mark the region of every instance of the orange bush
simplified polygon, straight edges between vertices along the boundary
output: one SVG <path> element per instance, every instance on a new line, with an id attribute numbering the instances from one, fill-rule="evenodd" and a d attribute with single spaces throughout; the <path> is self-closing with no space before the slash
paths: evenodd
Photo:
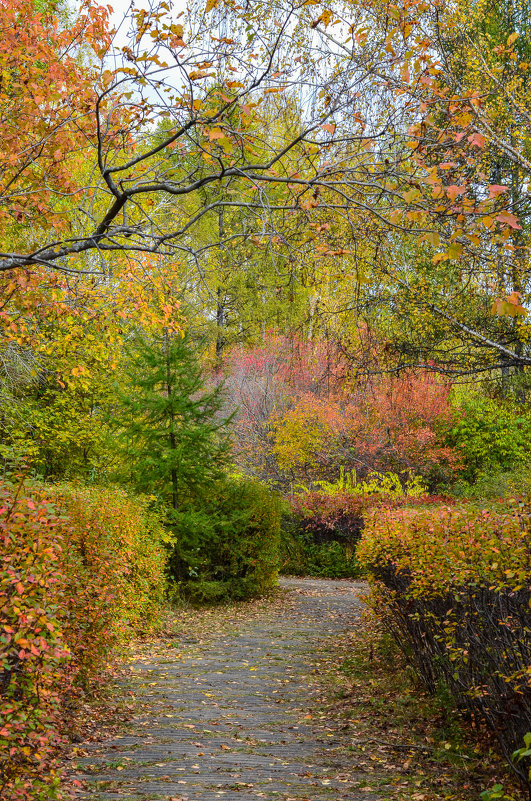
<path id="1" fill-rule="evenodd" d="M 0 491 L 0 541 L 2 552 L 0 572 L 0 794 L 2 798 L 26 799 L 39 798 L 46 788 L 41 776 L 48 775 L 48 787 L 55 782 L 53 757 L 58 738 L 62 686 L 70 683 L 69 653 L 62 629 L 61 608 L 65 588 L 62 560 L 65 537 L 64 521 L 59 518 L 49 497 L 41 490 L 15 497 L 12 488 L 3 486 Z"/>
<path id="2" fill-rule="evenodd" d="M 66 487 L 59 490 L 36 487 L 26 490 L 5 484 L 0 487 L 0 793 L 2 800 L 34 801 L 55 796 L 59 782 L 55 762 L 56 749 L 61 740 L 66 707 L 80 690 L 101 677 L 102 669 L 118 643 L 125 643 L 134 633 L 154 624 L 164 588 L 164 555 L 159 524 L 147 511 L 145 503 L 133 500 L 118 490 L 90 490 Z"/>
<path id="3" fill-rule="evenodd" d="M 146 501 L 130 497 L 122 490 L 88 489 L 66 485 L 54 491 L 58 506 L 68 517 L 70 524 L 68 532 L 68 551 L 63 558 L 63 567 L 68 589 L 65 599 L 65 636 L 70 649 L 77 659 L 77 682 L 93 679 L 107 652 L 130 639 L 132 634 L 147 631 L 155 624 L 163 597 L 166 554 L 162 546 L 163 530 L 155 516 L 147 512 Z"/>
<path id="4" fill-rule="evenodd" d="M 430 691 L 435 691 L 441 682 L 450 689 L 458 705 L 489 726 L 497 736 L 505 756 L 524 783 L 528 781 L 528 764 L 514 762 L 511 755 L 531 728 L 531 520 L 529 510 L 522 507 L 482 510 L 463 504 L 452 507 L 447 505 L 431 508 L 378 509 L 365 516 L 366 527 L 358 549 L 358 557 L 372 575 L 372 604 Z"/>
<path id="5" fill-rule="evenodd" d="M 433 373 L 407 370 L 396 376 L 380 375 L 364 381 L 349 374 L 344 357 L 327 342 L 310 343 L 270 335 L 264 345 L 250 350 L 235 348 L 227 355 L 225 388 L 232 407 L 237 406 L 235 448 L 239 462 L 250 472 L 273 481 L 285 489 L 295 482 L 310 484 L 318 480 L 336 478 L 340 467 L 348 470 L 355 469 L 362 476 L 372 471 L 411 471 L 422 476 L 432 490 L 450 478 L 462 467 L 457 453 L 444 442 L 446 434 L 458 417 L 450 402 L 451 386 Z"/>

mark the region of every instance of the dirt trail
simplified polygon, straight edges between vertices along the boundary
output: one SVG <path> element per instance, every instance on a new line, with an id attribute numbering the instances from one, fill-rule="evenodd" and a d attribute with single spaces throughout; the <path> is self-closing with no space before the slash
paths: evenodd
<path id="1" fill-rule="evenodd" d="M 133 801 L 215 801 L 254 801 L 260 799 L 287 801 L 329 801 L 343 799 L 376 799 L 376 795 L 355 788 L 357 776 L 351 768 L 346 734 L 327 726 L 327 721 L 319 718 L 312 686 L 330 639 L 355 623 L 359 613 L 359 584 L 345 581 L 301 579 L 282 579 L 282 586 L 289 591 L 285 605 L 265 606 L 246 620 L 241 618 L 205 640 L 196 638 L 192 630 L 178 636 L 178 654 L 174 643 L 132 666 L 130 687 L 137 711 L 124 734 L 104 742 L 84 744 L 77 777 L 88 783 L 80 798 L 100 799 L 127 798 Z"/>

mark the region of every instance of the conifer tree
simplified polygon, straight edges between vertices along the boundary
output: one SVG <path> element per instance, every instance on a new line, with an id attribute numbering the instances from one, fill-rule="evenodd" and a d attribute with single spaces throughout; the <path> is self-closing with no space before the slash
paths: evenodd
<path id="1" fill-rule="evenodd" d="M 228 459 L 229 447 L 227 428 L 228 419 L 222 414 L 223 394 L 220 385 L 209 388 L 193 344 L 188 336 L 166 332 L 161 338 L 137 335 L 129 347 L 125 384 L 119 394 L 119 403 L 121 407 L 119 439 L 120 448 L 130 480 L 138 491 L 157 495 L 174 512 L 199 499 L 221 476 Z"/>

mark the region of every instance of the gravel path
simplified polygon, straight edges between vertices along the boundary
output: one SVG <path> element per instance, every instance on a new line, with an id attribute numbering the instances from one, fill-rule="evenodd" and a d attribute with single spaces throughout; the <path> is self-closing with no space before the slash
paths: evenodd
<path id="1" fill-rule="evenodd" d="M 286 603 L 261 608 L 247 620 L 241 618 L 205 640 L 196 638 L 193 631 L 181 633 L 176 652 L 174 643 L 132 665 L 129 691 L 134 693 L 136 713 L 124 733 L 102 743 L 84 744 L 76 778 L 87 782 L 79 798 L 102 799 L 127 798 L 133 801 L 194 801 L 235 800 L 325 801 L 376 797 L 353 787 L 357 775 L 349 768 L 348 744 L 340 730 L 328 727 L 315 708 L 314 687 L 321 660 L 325 660 L 328 640 L 355 623 L 359 612 L 359 583 L 344 581 L 301 579 L 282 579 L 282 585 L 288 592 Z"/>

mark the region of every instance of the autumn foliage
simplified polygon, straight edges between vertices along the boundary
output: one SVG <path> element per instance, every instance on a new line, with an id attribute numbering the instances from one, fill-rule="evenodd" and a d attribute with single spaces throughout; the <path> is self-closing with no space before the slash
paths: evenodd
<path id="1" fill-rule="evenodd" d="M 2 128 L 0 197 L 11 196 L 1 213 L 3 227 L 16 239 L 23 231 L 22 226 L 30 224 L 41 230 L 51 227 L 64 231 L 66 219 L 64 193 L 78 192 L 82 166 L 80 155 L 88 146 L 95 131 L 95 120 L 90 111 L 94 101 L 96 70 L 79 57 L 82 45 L 88 58 L 102 52 L 109 43 L 108 10 L 85 1 L 82 5 L 81 12 L 72 24 L 62 24 L 52 9 L 52 4 L 37 4 L 29 0 L 12 0 L 1 4 L 0 68 L 3 77 L 0 89 L 0 107 L 2 111 Z"/>
<path id="2" fill-rule="evenodd" d="M 531 424 L 525 403 L 531 363 L 529 240 L 529 130 L 531 41 L 526 4 L 433 0 L 244 3 L 210 0 L 182 10 L 164 0 L 130 8 L 117 35 L 108 27 L 112 8 L 81 0 L 74 12 L 50 0 L 0 0 L 0 460 L 7 476 L 23 470 L 46 481 L 102 482 L 100 487 L 0 484 L 0 797 L 16 801 L 46 798 L 57 786 L 54 761 L 67 709 L 97 681 L 114 650 L 155 623 L 164 588 L 163 532 L 147 501 L 127 492 L 156 494 L 167 528 L 174 593 L 201 602 L 258 595 L 275 585 L 282 512 L 287 504 L 264 485 L 284 492 L 298 536 L 316 569 L 352 577 L 361 558 L 373 576 L 373 603 L 431 690 L 444 680 L 460 705 L 492 726 L 508 755 L 531 725 L 529 687 L 530 518 L 527 509 L 483 511 L 426 496 L 381 498 L 375 486 L 393 473 L 400 488 L 413 479 L 429 492 L 467 487 L 487 476 L 529 467 Z M 172 376 L 170 351 L 195 346 L 205 331 L 212 352 L 214 390 L 200 398 L 204 362 L 182 356 Z M 362 481 L 377 475 L 371 489 L 329 488 L 355 471 Z M 487 399 L 451 383 L 471 378 L 488 382 Z M 221 420 L 233 421 L 234 464 L 230 463 Z M 136 340 L 145 354 L 137 359 L 127 349 Z M 218 384 L 224 381 L 228 400 L 223 410 Z M 114 479 L 128 490 L 107 488 Z"/>
<path id="3" fill-rule="evenodd" d="M 238 406 L 235 443 L 239 459 L 262 477 L 277 480 L 281 485 L 335 478 L 341 468 L 354 469 L 362 475 L 375 471 L 408 471 L 423 475 L 432 486 L 448 477 L 452 469 L 459 468 L 459 458 L 444 442 L 444 435 L 457 416 L 450 403 L 450 384 L 429 373 L 404 372 L 396 376 L 382 375 L 363 381 L 351 377 L 339 353 L 326 342 L 304 343 L 296 338 L 271 336 L 264 345 L 248 350 L 234 348 L 227 360 L 227 386 L 232 402 Z"/>
<path id="4" fill-rule="evenodd" d="M 435 692 L 441 683 L 449 688 L 458 706 L 472 714 L 477 721 L 488 725 L 498 738 L 504 754 L 524 783 L 528 781 L 526 761 L 515 763 L 510 757 L 531 727 L 531 694 L 529 684 L 529 666 L 531 662 L 531 590 L 529 582 L 531 563 L 531 527 L 528 507 L 478 509 L 471 505 L 441 506 L 433 508 L 378 509 L 365 518 L 366 527 L 357 554 L 372 576 L 372 604 L 429 691 Z"/>
<path id="5" fill-rule="evenodd" d="M 1 542 L 0 585 L 0 790 L 2 798 L 24 801 L 50 797 L 59 784 L 55 761 L 56 750 L 62 739 L 65 718 L 71 716 L 77 698 L 102 678 L 104 669 L 117 645 L 124 645 L 137 632 L 151 629 L 160 606 L 164 584 L 164 560 L 160 527 L 141 501 L 131 500 L 122 490 L 91 490 L 69 487 L 56 490 L 3 484 L 0 490 L 0 534 Z"/>

